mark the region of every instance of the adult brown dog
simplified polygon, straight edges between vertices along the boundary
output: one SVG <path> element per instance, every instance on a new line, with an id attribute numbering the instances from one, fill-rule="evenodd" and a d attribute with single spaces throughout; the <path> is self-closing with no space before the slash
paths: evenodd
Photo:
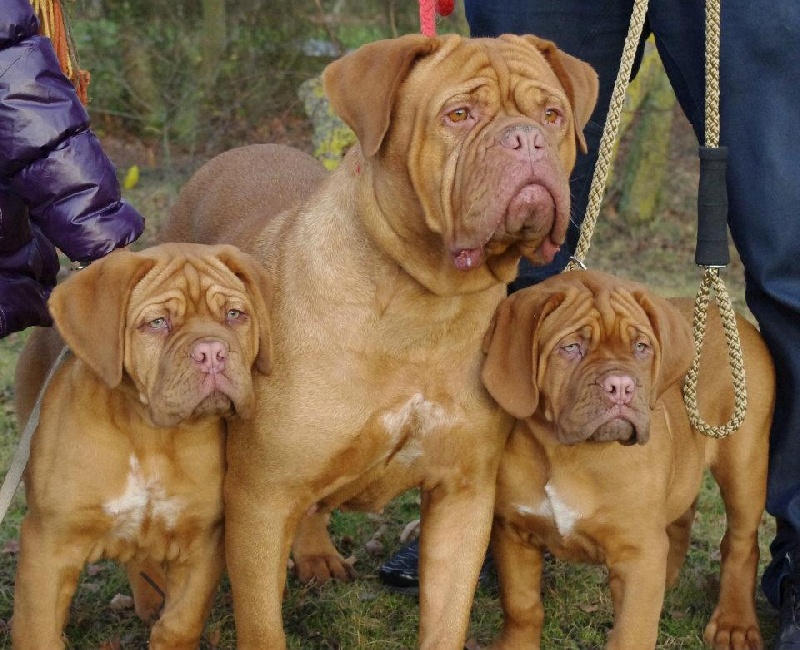
<path id="1" fill-rule="evenodd" d="M 223 493 L 225 417 L 251 417 L 255 406 L 251 372 L 268 372 L 271 352 L 268 314 L 271 286 L 260 265 L 231 246 L 169 244 L 139 252 L 117 251 L 67 279 L 54 290 L 49 303 L 58 330 L 72 352 L 54 374 L 44 393 L 25 478 L 28 511 L 22 523 L 12 631 L 15 648 L 62 648 L 61 632 L 66 623 L 71 597 L 84 564 L 105 557 L 126 563 L 140 616 L 156 615 L 162 599 L 139 575 L 143 569 L 167 592 L 163 612 L 150 633 L 150 648 L 196 648 L 223 568 Z M 26 424 L 48 369 L 63 344 L 55 329 L 34 330 L 18 360 L 15 398 L 20 425 Z"/>
<path id="2" fill-rule="evenodd" d="M 359 143 L 304 204 L 269 220 L 271 187 L 249 180 L 262 164 L 297 173 L 298 163 L 281 164 L 286 150 L 261 146 L 245 147 L 208 163 L 188 184 L 173 213 L 183 233 L 191 220 L 194 232 L 219 233 L 227 221 L 230 239 L 241 246 L 240 212 L 227 209 L 228 184 L 235 179 L 252 206 L 261 207 L 262 234 L 249 245 L 277 284 L 273 315 L 275 343 L 274 373 L 256 380 L 257 405 L 254 423 L 234 425 L 229 437 L 226 485 L 226 550 L 240 648 L 283 648 L 281 604 L 291 543 L 301 579 L 347 577 L 349 571 L 325 530 L 330 511 L 340 506 L 375 510 L 402 491 L 417 486 L 422 490 L 420 645 L 439 650 L 463 647 L 474 590 L 490 532 L 496 468 L 512 421 L 489 397 L 480 382 L 481 338 L 523 254 L 539 264 L 549 261 L 563 241 L 569 216 L 568 177 L 597 93 L 597 79 L 590 67 L 534 37 L 473 40 L 453 36 L 430 38 L 412 35 L 368 45 L 331 64 L 322 77 L 332 106 L 357 134 Z"/>
<path id="3" fill-rule="evenodd" d="M 565 559 L 607 564 L 616 622 L 608 640 L 608 648 L 642 650 L 655 647 L 665 587 L 676 580 L 687 550 L 703 470 L 708 466 L 720 487 L 727 514 L 727 531 L 722 542 L 721 590 L 718 604 L 705 631 L 705 642 L 717 649 L 762 647 L 754 600 L 758 559 L 757 533 L 765 501 L 768 442 L 775 383 L 772 361 L 756 329 L 743 318 L 737 319 L 746 370 L 748 409 L 741 428 L 726 439 L 707 438 L 691 428 L 682 397 L 682 382 L 693 356 L 691 300 L 665 301 L 639 285 L 600 272 L 567 272 L 510 296 L 500 306 L 485 341 L 484 384 L 501 405 L 520 420 L 508 441 L 499 472 L 492 548 L 499 575 L 505 622 L 496 648 L 539 648 L 543 616 L 540 589 L 543 548 Z M 699 407 L 704 420 L 721 424 L 729 420 L 733 411 L 733 392 L 726 347 L 718 314 L 710 314 L 699 374 Z"/>

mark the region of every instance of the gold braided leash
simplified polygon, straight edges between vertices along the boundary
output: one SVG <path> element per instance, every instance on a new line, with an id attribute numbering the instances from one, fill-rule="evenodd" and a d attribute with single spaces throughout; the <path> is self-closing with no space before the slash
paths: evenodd
<path id="1" fill-rule="evenodd" d="M 738 429 L 745 417 L 747 402 L 744 362 L 736 322 L 736 316 L 724 284 L 719 275 L 719 269 L 707 266 L 696 299 L 694 308 L 693 325 L 695 344 L 695 353 L 693 361 L 684 383 L 683 393 L 688 415 L 693 427 L 705 435 L 714 438 L 724 438 Z M 720 426 L 711 426 L 704 422 L 700 415 L 697 402 L 697 382 L 703 341 L 705 334 L 710 290 L 712 286 L 716 293 L 716 301 L 720 311 L 720 315 L 727 344 L 734 389 L 734 409 L 733 416 L 727 424 Z"/>
<path id="2" fill-rule="evenodd" d="M 695 261 L 705 269 L 696 299 L 693 322 L 695 355 L 685 381 L 683 393 L 690 421 L 695 429 L 710 437 L 722 438 L 737 430 L 744 418 L 746 409 L 745 371 L 735 316 L 728 293 L 719 274 L 719 268 L 727 264 L 727 233 L 726 229 L 727 197 L 722 200 L 712 192 L 711 198 L 718 222 L 712 232 L 698 229 L 698 241 L 708 235 L 713 257 L 720 254 L 720 247 L 724 248 L 724 259 L 722 263 L 699 261 L 705 253 L 697 252 Z M 608 175 L 613 159 L 613 150 L 619 129 L 622 110 L 634 60 L 641 37 L 649 0 L 635 0 L 629 30 L 626 38 L 602 136 L 587 204 L 587 209 L 576 250 L 566 270 L 585 268 L 584 263 L 601 207 Z M 728 423 L 718 427 L 710 426 L 701 419 L 697 404 L 697 384 L 702 346 L 705 334 L 710 288 L 714 289 L 727 343 L 734 388 L 734 415 Z M 715 180 L 724 187 L 724 164 L 726 151 L 719 149 L 720 118 L 719 103 L 720 0 L 706 0 L 706 94 L 705 117 L 706 147 L 701 150 L 701 162 L 704 168 L 709 168 L 708 178 L 716 174 Z M 701 173 L 701 196 L 708 196 L 703 187 L 705 180 Z"/>
<path id="3" fill-rule="evenodd" d="M 728 262 L 726 249 L 721 264 L 706 263 L 704 274 L 695 302 L 693 325 L 695 344 L 695 354 L 683 388 L 684 399 L 690 421 L 695 429 L 710 437 L 722 438 L 737 430 L 743 421 L 746 413 L 747 400 L 744 364 L 735 316 L 728 293 L 719 274 L 719 268 Z M 710 288 L 714 289 L 726 340 L 734 390 L 734 411 L 731 420 L 723 426 L 712 426 L 702 421 L 697 402 L 697 385 L 702 347 L 705 334 Z M 704 162 L 717 169 L 708 170 L 717 174 L 719 186 L 724 187 L 724 161 L 727 151 L 719 148 L 720 130 L 719 98 L 720 94 L 719 60 L 720 42 L 720 16 L 721 0 L 706 0 L 706 58 L 705 67 L 706 85 L 705 128 L 706 150 L 701 150 L 701 166 Z M 727 197 L 711 196 L 710 200 L 716 202 L 710 209 L 718 211 L 718 220 L 723 222 L 718 230 L 724 232 L 727 214 Z M 703 177 L 701 168 L 701 196 L 703 188 Z M 696 262 L 701 254 L 698 247 Z M 727 237 L 723 243 L 727 247 Z"/>
<path id="4" fill-rule="evenodd" d="M 635 0 L 632 12 L 631 22 L 624 46 L 619 69 L 610 101 L 608 115 L 605 123 L 589 194 L 586 211 L 575 253 L 565 270 L 569 271 L 578 268 L 585 268 L 584 263 L 602 204 L 607 178 L 613 159 L 614 146 L 620 126 L 620 121 L 626 93 L 631 77 L 631 72 L 643 30 L 649 0 Z"/>

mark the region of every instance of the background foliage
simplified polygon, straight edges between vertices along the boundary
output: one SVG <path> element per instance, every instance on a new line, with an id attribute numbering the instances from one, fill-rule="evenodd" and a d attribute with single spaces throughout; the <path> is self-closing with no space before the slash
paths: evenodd
<path id="1" fill-rule="evenodd" d="M 97 0 L 76 0 L 73 6 L 73 30 L 82 64 L 92 72 L 92 114 L 114 119 L 117 127 L 169 145 L 175 144 L 209 153 L 247 140 L 260 123 L 297 104 L 296 91 L 302 81 L 319 73 L 327 62 L 364 42 L 418 31 L 418 4 L 411 0 L 300 0 L 289 2 L 270 0 Z M 452 17 L 439 31 L 464 30 L 463 21 Z"/>

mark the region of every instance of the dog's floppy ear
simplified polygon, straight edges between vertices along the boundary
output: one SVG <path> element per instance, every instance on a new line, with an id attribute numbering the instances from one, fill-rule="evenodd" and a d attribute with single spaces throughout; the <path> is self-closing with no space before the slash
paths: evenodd
<path id="1" fill-rule="evenodd" d="M 224 245 L 219 247 L 218 258 L 245 284 L 255 311 L 254 320 L 258 328 L 259 338 L 258 354 L 255 360 L 255 367 L 260 373 L 267 375 L 271 372 L 272 356 L 272 338 L 270 314 L 273 295 L 273 284 L 270 278 L 260 264 L 251 256 L 232 246 Z"/>
<path id="2" fill-rule="evenodd" d="M 689 370 L 694 354 L 694 343 L 691 325 L 679 310 L 667 300 L 649 292 L 643 291 L 634 293 L 634 297 L 644 310 L 656 335 L 657 348 L 655 352 L 654 375 L 650 405 L 653 409 L 656 403 L 666 389 L 683 378 Z"/>
<path id="3" fill-rule="evenodd" d="M 124 357 L 125 324 L 129 299 L 133 288 L 155 264 L 154 260 L 126 250 L 117 250 L 80 271 L 74 273 L 52 291 L 48 305 L 58 330 L 71 351 L 84 362 L 112 389 L 122 381 Z"/>
<path id="4" fill-rule="evenodd" d="M 538 370 L 538 350 L 539 328 L 544 318 L 563 302 L 566 295 L 562 292 L 553 293 L 539 291 L 533 287 L 513 294 L 501 302 L 484 337 L 483 350 L 486 355 L 482 370 L 482 377 L 484 385 L 492 396 L 505 411 L 518 418 L 530 417 L 536 410 L 539 399 L 539 393 L 535 378 Z"/>
<path id="5" fill-rule="evenodd" d="M 534 45 L 542 54 L 558 78 L 566 94 L 572 109 L 577 143 L 581 152 L 586 153 L 587 149 L 583 131 L 593 111 L 597 101 L 599 90 L 599 83 L 598 76 L 594 70 L 589 64 L 562 51 L 553 42 L 530 35 L 522 37 Z"/>
<path id="6" fill-rule="evenodd" d="M 438 40 L 417 34 L 410 34 L 397 38 L 378 41 L 363 46 L 328 65 L 322 76 L 324 88 L 333 109 L 355 133 L 365 156 L 372 157 L 378 152 L 389 127 L 392 107 L 398 90 L 416 60 L 433 52 L 440 46 Z"/>

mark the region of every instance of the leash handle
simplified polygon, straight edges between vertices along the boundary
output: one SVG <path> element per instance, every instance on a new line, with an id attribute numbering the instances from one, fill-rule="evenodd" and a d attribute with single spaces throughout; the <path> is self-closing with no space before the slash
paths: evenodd
<path id="1" fill-rule="evenodd" d="M 38 425 L 40 417 L 41 405 L 45 391 L 56 371 L 63 363 L 69 353 L 69 349 L 64 346 L 49 371 L 40 390 L 27 423 L 23 431 L 7 472 L 0 487 L 0 525 L 3 522 L 21 480 L 30 455 L 30 447 L 32 436 Z"/>
<path id="2" fill-rule="evenodd" d="M 719 274 L 719 268 L 727 265 L 729 261 L 727 230 L 728 199 L 725 173 L 728 148 L 720 147 L 720 113 L 719 109 L 720 87 L 720 44 L 721 0 L 706 0 L 705 123 L 706 146 L 700 148 L 701 173 L 698 194 L 698 226 L 695 262 L 704 267 L 704 275 L 695 302 L 693 323 L 695 350 L 693 361 L 684 383 L 683 394 L 690 422 L 696 430 L 712 438 L 724 438 L 738 429 L 746 415 L 747 397 L 744 363 L 736 320 L 726 288 Z M 725 335 L 734 390 L 734 412 L 731 420 L 723 426 L 711 426 L 704 421 L 699 412 L 697 400 L 697 382 L 711 287 L 715 290 Z"/>
<path id="3" fill-rule="evenodd" d="M 727 233 L 728 199 L 726 181 L 727 147 L 699 147 L 700 169 L 698 196 L 698 224 L 695 263 L 700 266 L 723 267 L 730 262 Z"/>

